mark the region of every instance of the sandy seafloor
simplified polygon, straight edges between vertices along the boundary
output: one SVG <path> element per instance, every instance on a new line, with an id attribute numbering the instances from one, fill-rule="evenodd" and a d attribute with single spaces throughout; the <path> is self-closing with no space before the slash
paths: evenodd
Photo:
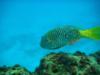
<path id="1" fill-rule="evenodd" d="M 6 65 L 10 66 L 15 64 L 19 64 L 25 67 L 31 71 L 35 71 L 34 70 L 39 64 L 41 59 L 46 55 L 51 52 L 60 52 L 60 51 L 73 53 L 74 52 L 78 50 L 87 54 L 89 54 L 98 50 L 100 50 L 100 45 L 99 47 L 100 41 L 95 40 L 83 38 L 81 39 L 77 42 L 72 45 L 67 45 L 64 47 L 58 50 L 54 51 L 47 50 L 40 47 L 40 42 L 42 34 L 43 35 L 48 31 L 53 28 L 63 25 L 72 25 L 77 27 L 80 29 L 86 29 L 94 27 L 100 25 L 100 1 L 98 0 L 47 0 L 49 1 L 44 0 L 40 1 L 42 0 L 0 0 L 0 66 L 5 65 Z"/>

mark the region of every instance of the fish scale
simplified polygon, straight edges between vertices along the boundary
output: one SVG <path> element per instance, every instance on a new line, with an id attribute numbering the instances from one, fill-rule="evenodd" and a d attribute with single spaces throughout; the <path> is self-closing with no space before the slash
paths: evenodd
<path id="1" fill-rule="evenodd" d="M 61 26 L 63 27 L 58 27 L 54 29 L 50 30 L 52 31 L 47 32 L 47 34 L 43 36 L 42 40 L 41 41 L 41 47 L 48 49 L 57 49 L 62 47 L 68 44 L 70 44 L 78 39 L 80 39 L 80 35 L 79 31 L 76 27 L 68 26 Z"/>

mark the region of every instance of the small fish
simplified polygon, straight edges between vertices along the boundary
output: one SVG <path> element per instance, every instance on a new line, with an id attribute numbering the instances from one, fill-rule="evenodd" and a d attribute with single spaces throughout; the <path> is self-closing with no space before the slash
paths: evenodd
<path id="1" fill-rule="evenodd" d="M 85 30 L 80 30 L 73 26 L 61 26 L 63 27 L 58 27 L 51 30 L 46 33 L 41 39 L 40 45 L 42 48 L 49 49 L 51 50 L 52 48 L 52 50 L 61 48 L 67 45 L 73 44 L 74 43 L 80 39 L 81 38 L 89 38 L 97 40 L 100 40 L 100 27 L 96 27 Z"/>

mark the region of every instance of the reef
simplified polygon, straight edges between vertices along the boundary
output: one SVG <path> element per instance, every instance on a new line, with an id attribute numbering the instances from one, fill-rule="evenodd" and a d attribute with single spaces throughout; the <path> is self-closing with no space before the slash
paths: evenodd
<path id="1" fill-rule="evenodd" d="M 99 65 L 100 65 L 100 50 L 98 50 L 98 51 L 92 54 L 89 54 L 94 57 L 95 57 L 96 60 Z"/>
<path id="2" fill-rule="evenodd" d="M 77 51 L 77 52 L 73 54 L 63 53 L 64 52 L 56 53 L 52 53 L 44 57 L 41 61 L 40 65 L 36 70 L 34 73 L 34 75 L 100 75 L 100 64 L 98 64 L 97 59 L 100 61 L 100 59 L 97 58 L 99 58 L 99 54 L 100 52 L 97 52 L 92 55 L 87 55 L 84 53 Z"/>
<path id="3" fill-rule="evenodd" d="M 20 66 L 20 65 L 17 64 L 11 67 L 4 66 L 0 67 L 0 75 L 31 75 L 31 71 L 30 73 L 26 68 Z"/>
<path id="4" fill-rule="evenodd" d="M 84 53 L 78 51 L 74 53 L 72 53 L 74 54 L 61 52 L 57 53 L 51 53 L 47 55 L 41 60 L 40 64 L 36 69 L 34 72 L 30 72 L 25 68 L 17 64 L 17 65 L 10 67 L 4 66 L 0 67 L 0 75 L 100 75 L 100 51 L 94 53 L 89 55 L 87 55 Z"/>

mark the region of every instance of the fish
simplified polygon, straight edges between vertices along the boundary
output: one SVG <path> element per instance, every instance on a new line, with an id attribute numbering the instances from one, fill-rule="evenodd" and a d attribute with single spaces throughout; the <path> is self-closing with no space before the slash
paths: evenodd
<path id="1" fill-rule="evenodd" d="M 83 38 L 87 38 L 96 40 L 100 40 L 100 27 L 99 26 L 95 27 L 89 29 L 81 30 L 80 29 L 75 27 L 76 26 L 65 25 L 67 26 L 63 26 L 57 27 L 55 28 L 50 30 L 41 37 L 40 46 L 45 49 L 52 50 L 58 49 L 63 47 L 67 45 L 71 45 L 78 41 L 79 39 Z"/>

